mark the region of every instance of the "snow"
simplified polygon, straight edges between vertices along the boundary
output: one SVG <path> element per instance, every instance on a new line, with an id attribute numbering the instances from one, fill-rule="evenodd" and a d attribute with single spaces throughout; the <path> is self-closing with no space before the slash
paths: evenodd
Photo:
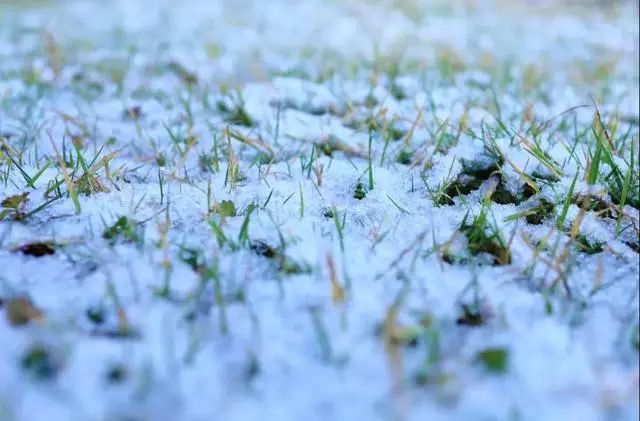
<path id="1" fill-rule="evenodd" d="M 595 101 L 604 117 L 620 116 L 619 135 L 629 131 L 631 140 L 614 160 L 624 174 L 638 148 L 638 8 L 631 2 L 619 2 L 606 10 L 592 6 L 563 6 L 553 2 L 443 1 L 174 1 L 114 1 L 0 2 L 0 135 L 12 149 L 0 151 L 0 200 L 28 191 L 27 212 L 46 202 L 50 184 L 63 179 L 57 155 L 72 148 L 71 137 L 81 138 L 85 160 L 114 153 L 108 169 L 96 173 L 107 190 L 79 196 L 81 214 L 66 195 L 23 221 L 0 220 L 0 406 L 1 419 L 322 420 L 524 419 L 539 420 L 638 419 L 638 313 L 638 254 L 629 247 L 638 237 L 638 210 L 627 204 L 619 223 L 570 203 L 564 225 L 578 224 L 587 241 L 602 241 L 604 252 L 580 253 L 569 234 L 555 227 L 576 171 L 575 194 L 596 194 L 611 202 L 604 184 L 587 185 L 583 173 L 594 144 L 579 143 L 571 157 L 573 137 L 593 123 Z M 482 263 L 483 256 L 468 256 L 468 241 L 458 228 L 479 213 L 490 182 L 445 206 L 433 202 L 439 184 L 464 172 L 461 160 L 474 161 L 485 155 L 488 137 L 506 158 L 501 177 L 512 194 L 525 185 L 521 172 L 550 172 L 522 147 L 521 139 L 499 131 L 499 120 L 526 138 L 523 114 L 557 131 L 540 137 L 545 151 L 562 170 L 560 181 L 543 185 L 540 195 L 557 205 L 553 215 L 537 226 L 511 216 L 535 206 L 535 198 L 516 204 L 491 204 L 489 218 L 509 244 L 512 263 L 501 267 Z M 23 366 L 24 354 L 41 343 L 59 364 L 56 376 L 41 380 Z M 137 222 L 143 242 L 110 244 L 102 233 L 124 215 Z M 27 295 L 43 316 L 19 326 L 9 320 L 8 301 Z M 266 258 L 242 243 L 242 228 L 250 205 L 257 205 L 248 222 L 248 238 L 278 248 L 284 241 L 283 260 Z M 506 371 L 491 373 L 477 361 L 478 352 L 496 347 L 509 351 Z M 218 273 L 207 281 L 178 256 L 184 247 L 197 250 L 204 265 Z M 22 169 L 33 176 L 49 160 L 54 161 L 31 188 L 7 156 L 22 149 Z M 248 128 L 228 121 L 218 105 L 241 106 L 255 124 Z M 479 327 L 459 323 L 462 306 L 476 303 L 487 318 Z M 55 254 L 36 257 L 18 252 L 18 247 L 38 241 L 56 243 Z M 367 127 L 370 116 L 401 130 L 397 141 Z M 420 331 L 415 346 L 393 343 L 393 330 Z M 238 215 L 222 218 L 209 209 L 224 200 L 232 200 Z M 87 316 L 88 309 L 103 309 L 104 322 L 96 326 Z M 219 170 L 206 170 L 202 157 L 212 160 L 217 147 Z M 410 166 L 395 161 L 401 150 L 414 152 Z M 108 381 L 113 366 L 124 369 L 122 381 Z M 241 177 L 233 181 L 227 166 L 236 159 Z M 132 335 L 115 337 L 124 316 Z M 284 262 L 301 266 L 298 274 L 279 271 Z M 443 257 L 445 248 L 464 262 L 450 265 Z M 358 182 L 368 191 L 362 201 L 353 197 Z M 414 380 L 423 368 L 430 374 L 426 385 Z M 221 247 L 210 220 L 227 236 Z M 319 152 L 326 144 L 335 148 L 330 156 Z M 570 128 L 557 127 L 565 115 Z M 139 106 L 138 118 L 126 113 Z"/>

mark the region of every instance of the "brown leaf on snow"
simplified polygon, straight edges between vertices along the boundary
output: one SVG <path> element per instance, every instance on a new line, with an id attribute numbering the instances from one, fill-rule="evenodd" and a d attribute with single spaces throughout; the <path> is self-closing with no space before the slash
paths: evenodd
<path id="1" fill-rule="evenodd" d="M 8 299 L 4 302 L 5 312 L 8 321 L 14 326 L 22 326 L 27 324 L 32 321 L 41 321 L 44 315 L 41 310 L 35 307 L 29 298 L 25 297 L 14 298 Z"/>
<path id="2" fill-rule="evenodd" d="M 55 243 L 48 241 L 42 242 L 35 242 L 24 244 L 20 246 L 15 248 L 14 251 L 19 251 L 26 255 L 37 257 L 41 257 L 47 255 L 51 255 L 55 253 Z"/>

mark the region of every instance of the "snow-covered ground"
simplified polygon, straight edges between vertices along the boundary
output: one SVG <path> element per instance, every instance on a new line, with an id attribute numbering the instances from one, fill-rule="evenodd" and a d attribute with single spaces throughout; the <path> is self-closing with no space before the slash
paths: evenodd
<path id="1" fill-rule="evenodd" d="M 632 1 L 603 6 L 545 1 L 184 0 L 0 1 L 0 370 L 0 420 L 467 420 L 638 420 L 639 348 L 638 5 Z"/>

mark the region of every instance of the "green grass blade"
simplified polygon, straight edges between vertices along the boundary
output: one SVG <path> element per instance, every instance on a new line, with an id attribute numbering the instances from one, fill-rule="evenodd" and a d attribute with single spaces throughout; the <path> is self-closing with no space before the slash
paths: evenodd
<path id="1" fill-rule="evenodd" d="M 557 221 L 556 225 L 558 229 L 562 229 L 564 225 L 568 211 L 573 195 L 573 193 L 578 176 L 578 172 L 576 172 L 568 191 L 567 195 L 564 202 L 563 207 Z"/>

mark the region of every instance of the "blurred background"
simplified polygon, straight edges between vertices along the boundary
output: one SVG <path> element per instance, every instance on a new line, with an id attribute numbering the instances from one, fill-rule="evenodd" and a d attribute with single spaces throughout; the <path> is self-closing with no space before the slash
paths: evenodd
<path id="1" fill-rule="evenodd" d="M 381 0 L 274 0 L 267 2 L 256 0 L 211 1 L 205 0 L 19 0 L 0 0 L 0 60 L 10 66 L 12 56 L 35 56 L 47 49 L 57 51 L 60 60 L 68 64 L 106 59 L 159 60 L 174 59 L 206 79 L 243 81 L 267 78 L 273 72 L 299 71 L 317 78 L 330 72 L 352 73 L 360 66 L 385 59 L 408 69 L 445 67 L 487 70 L 493 73 L 499 68 L 517 63 L 520 69 L 533 68 L 543 77 L 556 78 L 558 83 L 573 82 L 590 84 L 604 73 L 628 83 L 631 88 L 637 90 L 638 70 L 638 2 L 621 0 Z"/>

